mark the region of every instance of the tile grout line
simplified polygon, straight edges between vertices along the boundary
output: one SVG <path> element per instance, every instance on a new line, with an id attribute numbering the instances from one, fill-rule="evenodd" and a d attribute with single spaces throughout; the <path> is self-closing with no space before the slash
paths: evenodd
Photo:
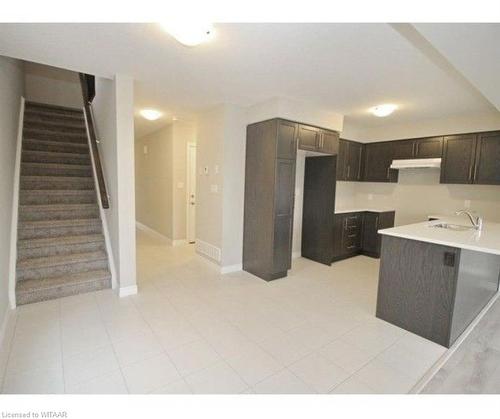
<path id="1" fill-rule="evenodd" d="M 94 295 L 96 302 L 99 314 L 100 319 L 103 324 L 104 329 L 108 338 L 112 350 L 118 365 L 118 369 L 122 378 L 125 388 L 126 389 L 128 394 L 131 394 L 127 383 L 120 363 L 114 347 L 113 342 L 107 328 L 105 324 L 105 322 L 102 316 L 103 312 L 102 313 L 101 307 L 97 298 L 99 291 L 97 291 Z M 116 295 L 112 289 L 112 291 L 113 295 L 117 296 L 117 293 Z"/>
<path id="2" fill-rule="evenodd" d="M 172 364 L 179 375 L 180 379 L 181 380 L 182 380 L 191 391 L 193 393 L 191 387 L 184 378 L 184 377 L 180 372 L 177 366 L 173 361 L 167 350 L 158 341 L 158 343 L 162 349 L 162 353 L 164 353 Z M 151 325 L 144 316 L 140 309 L 137 306 L 133 299 L 132 300 L 132 304 L 138 312 L 143 321 L 147 324 L 156 341 L 158 340 L 157 335 L 152 328 Z M 157 289 L 155 285 L 153 283 L 153 287 Z M 160 388 L 162 387 L 158 387 L 158 391 Z M 176 310 L 174 306 L 174 310 Z M 170 384 L 172 383 L 167 383 Z"/>

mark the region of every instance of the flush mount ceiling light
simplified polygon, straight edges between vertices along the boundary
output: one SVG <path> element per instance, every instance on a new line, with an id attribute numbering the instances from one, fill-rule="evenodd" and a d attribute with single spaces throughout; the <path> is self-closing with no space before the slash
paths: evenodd
<path id="1" fill-rule="evenodd" d="M 197 21 L 181 21 L 160 22 L 160 26 L 179 42 L 186 46 L 195 46 L 208 41 L 214 37 L 214 29 L 212 23 Z"/>
<path id="2" fill-rule="evenodd" d="M 370 111 L 372 114 L 378 117 L 385 117 L 391 114 L 397 109 L 397 105 L 391 104 L 382 104 L 371 108 Z"/>
<path id="3" fill-rule="evenodd" d="M 162 115 L 162 113 L 156 110 L 152 109 L 145 109 L 140 111 L 140 115 L 146 119 L 152 121 L 159 119 Z"/>

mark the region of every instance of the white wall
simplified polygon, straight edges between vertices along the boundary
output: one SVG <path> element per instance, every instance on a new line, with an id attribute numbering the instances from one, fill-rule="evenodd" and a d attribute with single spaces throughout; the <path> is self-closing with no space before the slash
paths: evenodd
<path id="1" fill-rule="evenodd" d="M 82 94 L 78 74 L 75 72 L 58 68 L 30 62 L 25 62 L 25 80 L 26 100 L 31 101 L 45 103 L 62 106 L 78 108 L 82 108 Z"/>
<path id="2" fill-rule="evenodd" d="M 173 160 L 173 126 L 169 125 L 136 141 L 135 149 L 136 179 L 136 220 L 170 239 L 173 237 L 173 170 L 172 166 Z M 143 151 L 146 146 L 147 154 Z"/>
<path id="3" fill-rule="evenodd" d="M 133 94 L 133 81 L 129 76 L 116 75 L 113 80 L 96 78 L 96 96 L 93 104 L 97 127 L 97 131 L 100 141 L 100 150 L 103 163 L 107 187 L 110 198 L 110 208 L 105 211 L 110 233 L 110 237 L 118 280 L 121 294 L 134 292 L 136 285 L 135 209 L 134 160 Z"/>
<path id="4" fill-rule="evenodd" d="M 171 240 L 186 240 L 187 173 L 187 142 L 196 142 L 196 133 L 194 124 L 187 122 L 175 122 L 165 127 L 138 139 L 135 146 L 136 166 L 136 213 L 137 221 L 149 227 Z M 148 151 L 146 155 L 144 152 L 144 146 Z"/>
<path id="5" fill-rule="evenodd" d="M 24 91 L 23 64 L 16 60 L 0 56 L 0 177 L 0 238 L 0 294 L 0 345 L 3 337 L 4 329 L 9 303 L 8 299 L 9 291 L 9 269 L 11 225 L 13 194 L 14 175 L 20 104 Z M 0 346 L 0 379 L 4 364 L 4 353 Z"/>

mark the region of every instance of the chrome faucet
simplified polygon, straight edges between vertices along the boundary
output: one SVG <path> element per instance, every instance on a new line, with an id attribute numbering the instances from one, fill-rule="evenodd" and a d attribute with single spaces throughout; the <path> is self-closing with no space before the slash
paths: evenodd
<path id="1" fill-rule="evenodd" d="M 456 212 L 455 215 L 459 215 L 466 214 L 468 217 L 473 226 L 475 230 L 481 231 L 483 227 L 483 221 L 482 217 L 478 216 L 473 216 L 470 212 L 465 210 L 461 210 Z"/>

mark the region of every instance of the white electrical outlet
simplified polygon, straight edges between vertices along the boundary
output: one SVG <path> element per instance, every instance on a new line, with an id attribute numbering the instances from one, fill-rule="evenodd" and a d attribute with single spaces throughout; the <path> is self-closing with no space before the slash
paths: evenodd
<path id="1" fill-rule="evenodd" d="M 183 189 L 184 187 L 184 182 L 178 182 L 177 184 L 177 188 L 179 189 Z"/>
<path id="2" fill-rule="evenodd" d="M 373 200 L 374 196 L 374 195 L 370 193 L 369 195 L 368 193 L 368 200 L 371 200 L 369 201 Z"/>
<path id="3" fill-rule="evenodd" d="M 215 174 L 219 174 L 219 167 L 220 166 L 216 165 L 215 164 L 214 169 Z"/>
<path id="4" fill-rule="evenodd" d="M 471 205 L 471 201 L 469 200 L 465 200 L 464 203 L 464 208 L 469 209 Z"/>
<path id="5" fill-rule="evenodd" d="M 146 145 L 144 145 L 143 150 L 144 155 L 147 155 L 148 153 L 148 146 Z"/>
<path id="6" fill-rule="evenodd" d="M 217 193 L 218 191 L 218 185 L 216 184 L 212 184 L 210 187 L 211 194 L 212 193 Z"/>

